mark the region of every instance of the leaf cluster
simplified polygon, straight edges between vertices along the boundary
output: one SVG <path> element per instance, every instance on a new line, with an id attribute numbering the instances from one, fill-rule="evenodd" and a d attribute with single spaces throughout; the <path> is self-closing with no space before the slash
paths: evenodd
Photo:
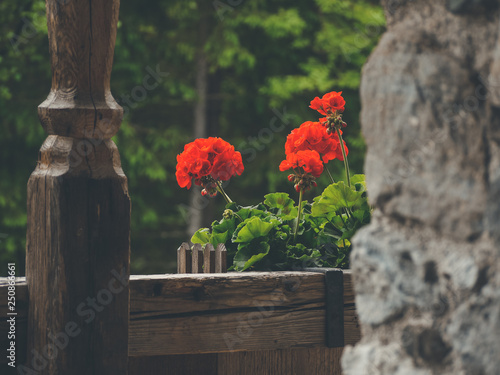
<path id="1" fill-rule="evenodd" d="M 329 185 L 320 196 L 314 198 L 313 203 L 303 202 L 300 209 L 287 193 L 275 193 L 267 194 L 264 201 L 254 206 L 243 207 L 233 203 L 228 204 L 223 218 L 212 223 L 211 228 L 202 228 L 193 235 L 191 242 L 204 245 L 210 243 L 215 246 L 220 243 L 224 244 L 228 252 L 228 262 L 230 269 L 238 271 L 253 270 L 285 270 L 302 269 L 308 267 L 333 267 L 348 268 L 352 237 L 360 227 L 370 222 L 371 209 L 367 201 L 366 188 L 364 175 L 354 175 L 352 179 L 352 187 L 348 186 L 342 181 Z M 299 209 L 303 210 L 295 240 L 294 233 Z"/>

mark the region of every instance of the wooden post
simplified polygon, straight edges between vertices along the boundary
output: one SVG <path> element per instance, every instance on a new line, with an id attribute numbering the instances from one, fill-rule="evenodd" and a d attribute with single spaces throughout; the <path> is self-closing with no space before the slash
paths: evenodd
<path id="1" fill-rule="evenodd" d="M 127 374 L 128 354 L 130 219 L 130 203 L 126 177 L 122 171 L 117 147 L 110 138 L 118 131 L 124 111 L 114 100 L 110 91 L 110 79 L 119 9 L 119 0 L 94 1 L 90 0 L 47 0 L 48 33 L 53 75 L 51 91 L 47 99 L 39 107 L 39 115 L 42 125 L 49 135 L 41 148 L 37 167 L 29 179 L 27 209 L 28 214 L 26 274 L 30 300 L 28 322 L 28 349 L 25 373 L 30 373 L 27 368 L 39 374 L 69 374 L 73 375 L 104 374 Z"/>

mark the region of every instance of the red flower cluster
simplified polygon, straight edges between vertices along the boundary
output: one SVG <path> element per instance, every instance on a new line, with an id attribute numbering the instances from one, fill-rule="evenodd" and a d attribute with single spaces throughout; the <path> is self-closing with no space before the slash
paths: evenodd
<path id="1" fill-rule="evenodd" d="M 327 116 L 331 115 L 337 111 L 339 112 L 343 112 L 345 107 L 345 99 L 341 96 L 342 92 L 337 92 L 333 91 L 324 95 L 321 99 L 319 97 L 315 97 L 311 102 L 310 108 L 316 110 L 321 114 Z"/>
<path id="2" fill-rule="evenodd" d="M 298 128 L 294 129 L 288 136 L 285 146 L 285 151 L 286 155 L 292 154 L 302 150 L 313 150 L 318 152 L 322 157 L 323 162 L 326 163 L 331 160 L 336 159 L 343 160 L 342 153 L 338 136 L 336 133 L 328 133 L 326 127 L 322 126 L 320 122 L 307 121 Z M 346 146 L 346 155 L 348 151 Z"/>
<path id="3" fill-rule="evenodd" d="M 289 169 L 302 168 L 305 173 L 309 173 L 315 177 L 319 177 L 323 171 L 324 167 L 318 152 L 313 150 L 302 150 L 295 153 L 291 153 L 287 155 L 286 159 L 282 161 L 279 167 L 280 171 L 284 171 Z"/>
<path id="4" fill-rule="evenodd" d="M 294 183 L 297 191 L 305 191 L 316 185 L 314 180 L 322 174 L 324 168 L 323 164 L 331 160 L 336 159 L 344 161 L 343 148 L 347 157 L 348 150 L 344 142 L 340 143 L 342 138 L 342 131 L 339 129 L 346 126 L 342 119 L 342 113 L 345 107 L 345 101 L 340 92 L 333 91 L 322 96 L 322 98 L 317 97 L 311 101 L 310 107 L 327 117 L 322 118 L 317 122 L 308 121 L 303 123 L 299 128 L 295 129 L 288 135 L 285 147 L 286 159 L 280 165 L 279 170 L 284 171 L 290 169 L 294 169 L 294 174 L 289 175 L 288 179 Z"/>
<path id="5" fill-rule="evenodd" d="M 193 178 L 196 185 L 205 185 L 205 182 L 225 181 L 230 179 L 234 175 L 241 175 L 244 169 L 240 152 L 235 151 L 234 146 L 225 141 L 220 138 L 211 137 L 206 139 L 202 138 L 198 139 L 186 145 L 183 152 L 177 156 L 176 178 L 180 187 L 191 188 Z"/>

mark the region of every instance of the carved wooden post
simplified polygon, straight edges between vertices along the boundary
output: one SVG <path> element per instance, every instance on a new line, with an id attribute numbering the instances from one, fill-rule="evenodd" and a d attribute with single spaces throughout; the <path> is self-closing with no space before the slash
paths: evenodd
<path id="1" fill-rule="evenodd" d="M 120 0 L 47 0 L 48 31 L 53 73 L 52 88 L 48 97 L 39 107 L 39 117 L 44 128 L 49 134 L 40 151 L 38 165 L 28 181 L 27 278 L 30 299 L 27 367 L 41 374 L 121 374 L 126 374 L 128 358 L 130 200 L 128 194 L 126 177 L 121 169 L 119 153 L 111 138 L 119 129 L 123 111 L 110 94 L 110 79 Z"/>

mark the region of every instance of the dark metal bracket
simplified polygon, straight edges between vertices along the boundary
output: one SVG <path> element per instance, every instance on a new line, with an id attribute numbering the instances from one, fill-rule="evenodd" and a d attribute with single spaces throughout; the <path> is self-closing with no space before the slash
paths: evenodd
<path id="1" fill-rule="evenodd" d="M 326 298 L 326 346 L 330 348 L 340 347 L 344 347 L 344 300 L 343 296 L 344 292 L 343 279 L 343 272 L 341 269 L 331 268 L 304 268 L 302 271 L 323 273 L 325 276 Z"/>

